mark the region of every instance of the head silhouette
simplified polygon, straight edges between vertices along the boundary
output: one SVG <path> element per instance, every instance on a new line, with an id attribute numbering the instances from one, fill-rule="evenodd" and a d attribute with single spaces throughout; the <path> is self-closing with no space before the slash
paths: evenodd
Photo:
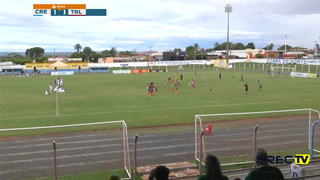
<path id="1" fill-rule="evenodd" d="M 169 178 L 169 173 L 170 173 L 168 168 L 165 166 L 160 166 L 162 165 L 158 166 L 155 168 L 155 179 L 158 180 L 168 180 Z"/>
<path id="2" fill-rule="evenodd" d="M 208 179 L 222 180 L 223 177 L 219 160 L 218 159 L 216 156 L 212 155 L 208 154 L 210 155 L 207 155 L 205 165 L 206 175 L 210 178 Z"/>

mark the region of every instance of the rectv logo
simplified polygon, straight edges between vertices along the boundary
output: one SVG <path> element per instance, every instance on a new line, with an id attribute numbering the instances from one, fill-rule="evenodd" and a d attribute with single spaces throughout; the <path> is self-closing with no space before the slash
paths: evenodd
<path id="1" fill-rule="evenodd" d="M 283 158 L 280 156 L 258 156 L 256 162 L 259 163 L 263 164 L 264 163 L 278 164 L 289 163 L 293 163 L 293 161 L 289 160 L 294 158 L 295 165 L 296 164 L 308 164 L 310 160 L 310 155 L 308 154 L 297 154 L 294 156 L 286 156 Z"/>

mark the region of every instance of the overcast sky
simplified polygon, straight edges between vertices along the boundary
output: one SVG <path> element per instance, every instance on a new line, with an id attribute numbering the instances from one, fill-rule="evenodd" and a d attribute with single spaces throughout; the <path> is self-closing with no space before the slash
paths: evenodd
<path id="1" fill-rule="evenodd" d="M 184 48 L 195 43 L 205 48 L 212 48 L 216 42 L 225 42 L 227 38 L 227 15 L 224 11 L 226 3 L 232 5 L 233 11 L 230 15 L 230 42 L 241 42 L 245 44 L 249 42 L 254 42 L 257 48 L 263 47 L 270 43 L 274 43 L 276 48 L 284 43 L 286 34 L 288 44 L 292 46 L 301 46 L 313 49 L 314 41 L 319 41 L 320 31 L 320 0 L 114 0 L 110 1 L 96 0 L 49 0 L 6 0 L 1 2 L 0 13 L 0 52 L 9 51 L 18 51 L 23 52 L 28 48 L 38 46 L 43 47 L 46 52 L 52 52 L 54 46 L 57 51 L 74 51 L 73 45 L 80 43 L 83 47 L 88 46 L 97 52 L 115 46 L 119 51 L 130 50 L 144 51 L 148 50 L 148 46 L 153 46 L 152 50 L 170 50 L 176 48 Z M 101 17 L 39 17 L 33 16 L 33 4 L 86 4 L 88 9 L 107 9 L 107 16 Z"/>

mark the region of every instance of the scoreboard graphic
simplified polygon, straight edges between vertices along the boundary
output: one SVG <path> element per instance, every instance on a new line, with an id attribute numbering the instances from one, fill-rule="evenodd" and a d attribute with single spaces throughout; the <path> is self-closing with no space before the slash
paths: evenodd
<path id="1" fill-rule="evenodd" d="M 33 16 L 107 16 L 107 10 L 105 9 L 86 9 L 86 4 L 33 4 Z"/>

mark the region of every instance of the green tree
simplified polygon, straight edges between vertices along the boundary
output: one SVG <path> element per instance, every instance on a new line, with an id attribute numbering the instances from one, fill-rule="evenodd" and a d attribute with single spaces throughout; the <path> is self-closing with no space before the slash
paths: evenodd
<path id="1" fill-rule="evenodd" d="M 83 52 L 85 56 L 87 61 L 90 62 L 90 60 L 92 53 L 92 49 L 89 47 L 85 47 L 83 51 Z"/>
<path id="2" fill-rule="evenodd" d="M 110 51 L 109 52 L 111 56 L 112 57 L 116 57 L 117 53 L 117 51 L 116 47 L 111 47 Z"/>
<path id="3" fill-rule="evenodd" d="M 83 47 L 79 44 L 76 44 L 74 47 L 75 50 L 77 50 L 78 54 L 79 52 L 82 48 Z"/>
<path id="4" fill-rule="evenodd" d="M 193 46 L 189 46 L 187 47 L 186 48 L 186 52 L 187 54 L 190 53 L 194 54 L 194 50 L 195 51 Z"/>
<path id="5" fill-rule="evenodd" d="M 274 58 L 276 56 L 273 54 L 267 55 L 271 58 Z"/>
<path id="6" fill-rule="evenodd" d="M 272 50 L 274 48 L 274 44 L 272 42 L 271 44 L 266 46 L 267 47 L 262 48 L 265 50 Z"/>
<path id="7" fill-rule="evenodd" d="M 195 58 L 195 57 L 194 53 L 190 53 L 186 55 L 186 60 L 194 60 Z"/>
<path id="8" fill-rule="evenodd" d="M 9 59 L 23 59 L 23 56 L 21 54 L 17 53 L 11 53 L 7 55 L 6 58 Z"/>
<path id="9" fill-rule="evenodd" d="M 98 62 L 99 57 L 100 58 L 103 58 L 103 55 L 100 53 L 94 53 L 92 56 L 92 61 L 94 62 Z"/>
<path id="10" fill-rule="evenodd" d="M 279 49 L 278 47 L 278 50 L 285 50 L 285 47 L 287 51 L 290 49 L 292 49 L 292 46 L 288 45 L 284 46 L 286 45 L 282 45 Z"/>
<path id="11" fill-rule="evenodd" d="M 79 52 L 75 52 L 73 53 L 68 57 L 73 58 L 82 58 L 83 57 L 83 53 Z"/>
<path id="12" fill-rule="evenodd" d="M 126 55 L 132 57 L 130 56 L 134 56 L 134 52 L 132 51 L 126 51 L 128 50 L 119 52 L 120 55 Z"/>
<path id="13" fill-rule="evenodd" d="M 176 48 L 172 51 L 177 52 L 182 52 L 181 48 Z"/>
<path id="14" fill-rule="evenodd" d="M 235 46 L 235 50 L 245 50 L 246 48 L 244 44 L 242 43 L 236 43 Z"/>
<path id="15" fill-rule="evenodd" d="M 101 52 L 102 56 L 105 57 L 110 57 L 111 56 L 109 50 L 105 50 Z"/>
<path id="16" fill-rule="evenodd" d="M 48 57 L 46 56 L 41 56 L 43 57 L 39 57 L 35 59 L 36 61 L 36 62 L 40 63 L 47 62 L 48 61 Z"/>
<path id="17" fill-rule="evenodd" d="M 25 53 L 26 56 L 32 58 L 35 56 L 35 58 L 40 57 L 45 53 L 43 52 L 45 52 L 43 48 L 39 47 L 32 47 L 34 48 L 27 49 Z"/>
<path id="18" fill-rule="evenodd" d="M 259 59 L 261 59 L 265 56 L 263 55 L 259 53 L 260 54 L 256 54 L 255 57 Z"/>
<path id="19" fill-rule="evenodd" d="M 255 49 L 255 46 L 253 42 L 251 42 L 247 44 L 246 47 L 246 48 Z"/>

